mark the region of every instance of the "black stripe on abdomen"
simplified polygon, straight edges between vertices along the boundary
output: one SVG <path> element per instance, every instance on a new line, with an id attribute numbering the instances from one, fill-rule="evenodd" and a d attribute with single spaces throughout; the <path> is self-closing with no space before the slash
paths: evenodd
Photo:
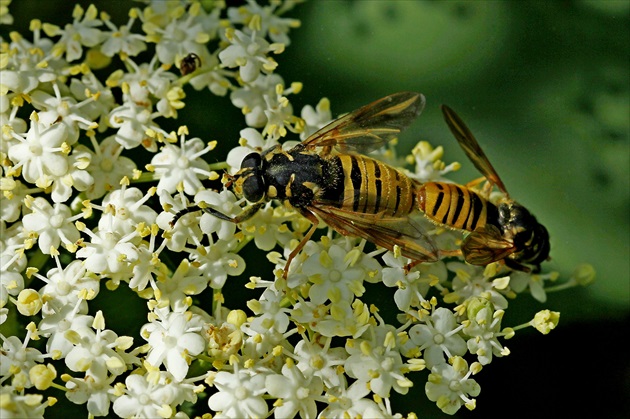
<path id="1" fill-rule="evenodd" d="M 351 169 L 350 176 L 352 184 L 354 197 L 353 200 L 353 210 L 357 211 L 359 207 L 361 195 L 361 189 L 362 177 L 358 159 L 355 156 L 351 155 L 349 157 L 351 160 Z"/>

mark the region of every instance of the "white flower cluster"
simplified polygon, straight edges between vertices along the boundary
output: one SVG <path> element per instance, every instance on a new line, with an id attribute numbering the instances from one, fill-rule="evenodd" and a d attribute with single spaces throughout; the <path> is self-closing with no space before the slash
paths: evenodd
<path id="1" fill-rule="evenodd" d="M 419 265 L 407 272 L 407 260 L 379 250 L 364 251 L 365 242 L 329 234 L 307 244 L 285 280 L 271 264 L 245 286 L 259 294 L 246 304 L 251 313 L 233 309 L 241 296 L 221 293 L 226 281 L 245 272 L 245 260 L 238 253 L 250 240 L 283 269 L 283 256 L 272 249 L 283 248 L 285 258 L 309 226 L 308 222 L 282 206 L 270 203 L 240 227 L 206 213 L 186 215 L 172 228 L 173 215 L 196 201 L 232 216 L 240 212 L 244 203 L 228 190 L 205 190 L 201 180 L 219 180 L 218 169 L 237 170 L 244 155 L 273 146 L 290 131 L 305 137 L 332 119 L 326 98 L 295 115 L 289 96 L 300 93 L 301 83 L 284 83 L 274 58 L 289 44 L 289 32 L 301 22 L 284 16 L 298 0 L 275 0 L 264 6 L 250 0 L 242 7 L 226 8 L 222 1 L 147 1 L 144 8 L 130 8 L 128 21 L 119 25 L 93 6 L 74 9 L 71 23 L 61 27 L 33 19 L 28 36 L 13 32 L 0 40 L 0 233 L 0 342 L 0 417 L 41 417 L 59 401 L 47 392 L 61 389 L 69 402 L 84 405 L 89 416 L 152 417 L 186 417 L 210 412 L 217 417 L 402 417 L 389 402 L 392 392 L 403 394 L 421 377 L 415 371 L 430 369 L 425 394 L 445 412 L 454 413 L 463 405 L 473 409 L 480 388 L 472 377 L 494 358 L 509 354 L 503 342 L 520 327 L 502 328 L 501 321 L 510 297 L 529 289 L 537 300 L 545 300 L 545 282 L 556 280 L 556 274 L 532 275 L 507 271 L 496 263 L 482 269 L 456 261 Z M 173 133 L 161 128 L 167 120 L 185 118 L 185 85 L 223 97 L 242 110 L 248 128 L 234 133 L 232 150 L 223 164 L 209 165 L 205 160 L 217 143 L 190 137 L 185 125 Z M 117 287 L 125 287 L 147 302 L 146 325 L 137 324 L 138 339 L 107 328 L 106 315 L 94 308 L 94 298 L 112 298 Z M 440 163 L 441 151 L 422 143 L 413 156 L 418 180 L 437 179 L 457 166 Z M 364 295 L 370 286 L 388 290 L 399 311 L 397 326 L 388 324 Z M 541 310 L 530 324 L 545 333 L 557 325 L 558 313 Z M 437 241 L 447 249 L 457 246 L 458 236 L 431 225 Z M 7 0 L 0 2 L 0 24 L 13 24 Z M 584 283 L 593 276 L 583 269 L 575 276 Z M 213 293 L 212 301 L 199 301 L 203 291 Z M 177 70 L 183 61 L 187 71 Z"/>

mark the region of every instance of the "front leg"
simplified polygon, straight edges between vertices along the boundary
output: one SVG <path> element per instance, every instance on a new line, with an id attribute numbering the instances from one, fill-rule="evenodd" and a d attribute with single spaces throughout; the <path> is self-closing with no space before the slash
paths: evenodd
<path id="1" fill-rule="evenodd" d="M 194 205 L 186 208 L 178 212 L 170 223 L 171 227 L 174 227 L 177 221 L 184 215 L 198 211 L 203 211 L 212 215 L 222 220 L 232 222 L 236 224 L 240 223 L 249 219 L 266 203 L 264 202 L 259 202 L 244 209 L 241 213 L 234 217 L 231 217 L 220 212 L 212 208 L 199 205 Z"/>
<path id="2" fill-rule="evenodd" d="M 287 259 L 283 273 L 283 278 L 286 279 L 288 275 L 288 272 L 291 262 L 304 247 L 305 245 L 310 239 L 317 228 L 319 224 L 319 219 L 311 212 L 305 208 L 295 208 L 299 213 L 306 218 L 312 223 L 311 227 L 303 238 L 293 251 L 289 255 Z"/>

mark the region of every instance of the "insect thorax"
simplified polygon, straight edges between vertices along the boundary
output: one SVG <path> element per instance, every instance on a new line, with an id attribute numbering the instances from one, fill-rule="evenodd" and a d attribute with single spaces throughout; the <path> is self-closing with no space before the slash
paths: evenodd
<path id="1" fill-rule="evenodd" d="M 339 177 L 331 169 L 329 162 L 317 154 L 302 151 L 292 150 L 288 152 L 278 152 L 274 153 L 266 159 L 263 170 L 267 189 L 267 198 L 274 199 L 288 200 L 293 207 L 305 207 L 311 205 L 315 197 L 328 189 L 328 185 Z"/>

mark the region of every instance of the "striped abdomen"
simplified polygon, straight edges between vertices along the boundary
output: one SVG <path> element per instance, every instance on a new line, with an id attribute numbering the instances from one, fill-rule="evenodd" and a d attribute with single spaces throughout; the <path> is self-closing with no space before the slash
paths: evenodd
<path id="1" fill-rule="evenodd" d="M 334 206 L 355 212 L 372 214 L 381 213 L 385 216 L 399 217 L 408 215 L 416 206 L 417 183 L 395 169 L 383 163 L 368 157 L 360 155 L 347 155 L 343 154 L 334 156 L 327 160 L 328 170 L 332 173 L 337 172 L 338 176 L 328 176 L 324 173 L 325 185 L 319 198 Z"/>
<path id="2" fill-rule="evenodd" d="M 487 224 L 493 224 L 498 226 L 498 208 L 474 191 L 456 184 L 439 182 L 430 182 L 422 185 L 419 190 L 418 195 L 419 207 L 430 220 L 457 229 L 472 231 Z"/>

